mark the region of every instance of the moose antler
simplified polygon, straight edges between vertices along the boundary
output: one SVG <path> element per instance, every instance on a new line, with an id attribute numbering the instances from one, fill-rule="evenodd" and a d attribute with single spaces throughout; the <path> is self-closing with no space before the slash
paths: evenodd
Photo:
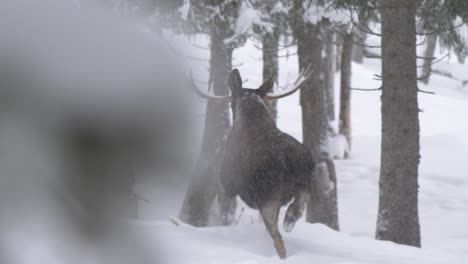
<path id="1" fill-rule="evenodd" d="M 228 101 L 231 100 L 231 96 L 227 95 L 222 96 L 212 95 L 203 91 L 196 85 L 192 76 L 192 72 L 190 70 L 190 84 L 195 93 L 201 97 L 210 100 L 210 99 L 219 100 L 224 100 Z"/>
<path id="2" fill-rule="evenodd" d="M 269 100 L 276 100 L 290 95 L 294 93 L 301 88 L 304 83 L 309 80 L 312 75 L 313 71 L 312 67 L 310 64 L 307 68 L 302 71 L 301 72 L 295 81 L 292 87 L 289 87 L 285 89 L 289 91 L 287 91 L 283 93 L 277 94 L 269 94 L 264 97 L 264 99 Z"/>

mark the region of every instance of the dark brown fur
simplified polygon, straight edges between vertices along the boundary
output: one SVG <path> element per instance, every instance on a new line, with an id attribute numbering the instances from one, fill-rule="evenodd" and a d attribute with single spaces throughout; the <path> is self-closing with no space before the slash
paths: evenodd
<path id="1" fill-rule="evenodd" d="M 272 237 L 278 254 L 282 258 L 286 258 L 286 253 L 282 239 L 277 227 L 278 215 L 280 207 L 285 205 L 294 198 L 294 201 L 288 208 L 284 222 L 285 231 L 291 231 L 294 224 L 302 215 L 309 195 L 314 167 L 314 162 L 311 154 L 304 146 L 291 136 L 279 130 L 269 112 L 263 99 L 266 94 L 271 91 L 273 84 L 272 80 L 268 81 L 256 90 L 243 88 L 239 72 L 234 69 L 229 78 L 228 83 L 231 90 L 232 97 L 231 101 L 234 119 L 233 126 L 227 141 L 226 153 L 221 172 L 221 180 L 227 194 L 232 197 L 239 195 L 244 202 L 252 208 L 259 209 L 267 229 Z"/>

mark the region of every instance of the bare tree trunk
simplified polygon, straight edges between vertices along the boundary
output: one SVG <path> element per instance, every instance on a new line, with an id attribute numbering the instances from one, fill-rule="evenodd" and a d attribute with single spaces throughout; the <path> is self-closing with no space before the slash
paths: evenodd
<path id="1" fill-rule="evenodd" d="M 310 65 L 314 66 L 312 76 L 307 85 L 301 89 L 300 100 L 302 111 L 303 139 L 303 144 L 311 151 L 316 163 L 316 172 L 313 176 L 314 185 L 309 202 L 308 201 L 306 220 L 312 223 L 323 223 L 334 229 L 338 229 L 338 211 L 336 195 L 336 178 L 332 177 L 329 164 L 333 166 L 333 162 L 329 157 L 326 147 L 328 143 L 328 118 L 326 97 L 325 95 L 326 89 L 321 68 L 323 62 L 322 57 L 323 44 L 320 38 L 321 28 L 320 24 L 314 25 L 305 22 L 301 19 L 304 11 L 300 0 L 294 0 L 293 16 L 297 19 L 292 22 L 292 26 L 298 45 L 299 68 L 301 70 Z"/>
<path id="2" fill-rule="evenodd" d="M 465 51 L 463 51 L 463 48 L 455 48 L 455 54 L 457 57 L 457 59 L 458 63 L 463 64 L 464 64 L 466 59 L 467 55 Z"/>
<path id="3" fill-rule="evenodd" d="M 424 84 L 428 84 L 429 82 L 430 77 L 432 69 L 432 65 L 433 59 L 428 59 L 434 57 L 437 40 L 437 35 L 428 35 L 426 41 L 426 46 L 424 54 L 423 64 L 422 68 L 421 79 Z"/>
<path id="4" fill-rule="evenodd" d="M 189 187 L 186 194 L 183 206 L 179 215 L 180 220 L 195 226 L 206 226 L 209 224 L 212 207 L 216 197 L 218 195 L 219 214 L 223 217 L 222 224 L 230 224 L 234 218 L 235 205 L 235 200 L 224 197 L 222 187 L 219 183 L 219 177 L 220 165 L 224 156 L 225 138 L 227 132 L 230 128 L 230 120 L 228 104 L 224 102 L 210 100 L 207 104 L 205 122 L 205 128 L 200 155 Z M 223 95 L 228 94 L 227 87 L 225 81 L 232 68 L 232 49 L 228 47 L 224 44 L 225 34 L 215 31 L 211 36 L 210 82 L 213 84 L 213 92 L 217 95 Z"/>
<path id="5" fill-rule="evenodd" d="M 383 77 L 382 88 L 382 135 L 379 203 L 376 238 L 382 240 L 388 240 L 398 243 L 420 247 L 421 243 L 418 210 L 418 167 L 420 158 L 419 133 L 419 116 L 416 64 L 416 33 L 415 24 L 416 2 L 403 0 L 381 1 L 382 27 L 382 73 Z"/>
<path id="6" fill-rule="evenodd" d="M 262 37 L 263 67 L 263 82 L 264 82 L 273 77 L 275 82 L 278 82 L 278 68 L 279 70 L 278 61 L 278 52 L 279 38 L 280 36 L 278 27 L 275 27 L 271 33 L 267 33 Z M 276 120 L 277 116 L 277 104 L 276 100 L 272 101 L 268 101 L 267 103 L 274 119 Z"/>
<path id="7" fill-rule="evenodd" d="M 353 42 L 363 44 L 361 45 L 353 45 L 352 50 L 352 61 L 356 62 L 357 63 L 362 64 L 363 62 L 365 51 L 364 44 L 366 37 L 366 33 L 361 30 L 357 30 L 353 35 Z"/>
<path id="8" fill-rule="evenodd" d="M 341 59 L 342 49 L 342 45 L 336 45 L 336 56 L 335 71 L 338 72 L 341 68 Z M 340 36 L 343 34 L 336 34 L 335 33 L 336 43 L 341 43 L 343 42 L 342 38 L 344 37 Z"/>
<path id="9" fill-rule="evenodd" d="M 334 32 L 330 29 L 326 29 L 325 35 L 324 40 L 325 38 L 325 50 L 324 67 L 321 68 L 324 72 L 325 89 L 326 87 L 325 93 L 327 102 L 327 106 L 328 120 L 331 121 L 335 120 L 335 95 L 334 91 L 335 85 L 334 83 L 336 58 L 334 40 L 335 42 Z"/>
<path id="10" fill-rule="evenodd" d="M 350 33 L 346 33 L 343 39 L 343 45 L 341 57 L 341 73 L 340 102 L 339 125 L 339 134 L 344 135 L 348 144 L 344 157 L 348 158 L 350 153 L 352 140 L 351 139 L 351 83 L 352 61 L 351 59 L 353 47 L 353 32 Z"/>

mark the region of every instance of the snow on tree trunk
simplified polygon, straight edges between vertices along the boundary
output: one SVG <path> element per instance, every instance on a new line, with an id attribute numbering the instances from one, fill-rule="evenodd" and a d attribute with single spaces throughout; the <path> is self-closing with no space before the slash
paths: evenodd
<path id="1" fill-rule="evenodd" d="M 179 217 L 183 221 L 195 226 L 208 226 L 214 209 L 215 215 L 222 218 L 222 221 L 214 220 L 220 224 L 228 225 L 233 222 L 236 204 L 234 199 L 229 199 L 224 196 L 219 176 L 221 162 L 224 155 L 225 142 L 226 134 L 230 128 L 230 118 L 228 104 L 221 101 L 210 100 L 207 104 L 205 119 L 205 127 L 201 151 L 190 185 L 187 191 L 183 205 Z M 211 36 L 210 83 L 212 83 L 213 91 L 215 95 L 223 95 L 228 94 L 228 89 L 225 82 L 229 73 L 232 68 L 232 49 L 224 44 L 227 35 L 221 30 L 215 30 Z M 212 208 L 216 197 L 218 202 L 219 208 Z"/>
<path id="2" fill-rule="evenodd" d="M 263 83 L 269 79 L 274 76 L 275 77 L 274 81 L 278 83 L 278 54 L 279 36 L 280 38 L 279 30 L 276 26 L 271 33 L 265 33 L 262 37 L 263 66 Z M 277 104 L 276 100 L 274 101 L 268 101 L 267 103 L 274 119 L 276 120 L 277 116 Z"/>
<path id="3" fill-rule="evenodd" d="M 353 37 L 353 32 L 349 33 L 346 33 L 343 38 L 343 44 L 341 58 L 341 75 L 340 80 L 341 84 L 340 91 L 340 102 L 339 125 L 339 134 L 345 136 L 347 144 L 344 157 L 348 158 L 350 153 L 352 140 L 351 142 L 351 79 L 352 63 Z"/>
<path id="4" fill-rule="evenodd" d="M 437 40 L 437 35 L 432 34 L 427 36 L 426 43 L 427 43 L 425 48 L 424 55 L 421 77 L 421 79 L 424 84 L 428 84 L 429 82 L 430 77 L 432 69 L 432 65 L 433 59 L 430 59 L 434 57 Z"/>
<path id="5" fill-rule="evenodd" d="M 415 24 L 416 2 L 404 0 L 388 0 L 380 2 L 382 18 L 382 74 L 383 78 L 382 87 L 382 131 L 381 154 L 380 186 L 378 216 L 377 223 L 376 238 L 382 240 L 389 240 L 397 243 L 415 246 L 421 246 L 418 210 L 418 167 L 420 158 L 419 133 L 419 122 L 418 93 L 416 71 L 416 35 Z"/>
<path id="6" fill-rule="evenodd" d="M 321 28 L 320 23 L 314 25 L 297 18 L 303 17 L 302 12 L 303 12 L 302 1 L 295 0 L 294 5 L 294 10 L 296 19 L 292 26 L 298 47 L 299 66 L 300 70 L 305 69 L 308 65 L 312 65 L 313 69 L 312 77 L 304 87 L 300 90 L 300 101 L 302 112 L 303 138 L 303 144 L 311 151 L 316 163 L 316 173 L 310 176 L 314 178 L 314 186 L 311 193 L 311 197 L 307 204 L 307 210 L 306 221 L 313 223 L 322 223 L 334 229 L 338 229 L 338 211 L 336 195 L 336 177 L 333 177 L 330 169 L 333 162 L 329 157 L 326 147 L 328 144 L 328 120 L 327 103 L 325 94 L 326 90 L 323 73 L 321 69 L 323 60 L 322 56 L 323 46 L 321 39 L 320 40 Z"/>

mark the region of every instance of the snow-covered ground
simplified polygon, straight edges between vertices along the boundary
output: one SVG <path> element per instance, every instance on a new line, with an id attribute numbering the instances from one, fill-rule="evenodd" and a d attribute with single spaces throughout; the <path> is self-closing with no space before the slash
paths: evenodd
<path id="1" fill-rule="evenodd" d="M 183 197 L 184 185 L 167 183 L 145 188 L 143 195 L 151 201 L 142 205 L 142 215 L 147 219 L 142 226 L 149 227 L 149 234 L 160 241 L 168 263 L 233 263 L 246 264 L 269 263 L 342 263 L 468 263 L 468 173 L 467 153 L 468 149 L 468 125 L 465 118 L 468 113 L 468 89 L 462 87 L 460 83 L 442 76 L 433 76 L 428 86 L 420 84 L 422 89 L 436 92 L 436 95 L 420 94 L 421 151 L 419 206 L 423 249 L 397 245 L 390 242 L 374 240 L 378 200 L 378 187 L 381 127 L 380 120 L 380 92 L 368 92 L 352 91 L 352 121 L 353 139 L 352 154 L 350 160 L 337 160 L 340 232 L 336 232 L 318 224 L 307 224 L 302 219 L 291 233 L 283 234 L 289 257 L 285 261 L 279 260 L 268 235 L 256 212 L 240 204 L 238 213 L 240 220 L 238 225 L 231 227 L 196 228 L 185 225 L 174 226 L 168 219 L 178 214 Z M 261 52 L 249 43 L 244 47 L 236 50 L 234 64 L 242 63 L 238 67 L 248 87 L 257 87 L 261 82 Z M 279 128 L 301 140 L 300 108 L 297 94 L 279 101 Z M 363 65 L 353 64 L 353 87 L 374 88 L 381 86 L 379 82 L 372 79 L 374 74 L 380 74 L 380 61 L 366 59 Z M 280 85 L 297 76 L 297 57 L 280 58 Z M 198 58 L 208 58 L 207 51 L 195 48 L 194 52 Z M 208 62 L 198 61 L 194 64 L 202 65 Z M 194 40 L 206 45 L 203 39 Z M 464 68 L 468 73 L 468 66 L 458 66 Z M 289 50 L 289 54 L 295 54 L 294 50 Z M 200 76 L 207 76 L 201 70 Z M 244 213 L 240 213 L 241 208 L 245 208 Z M 337 88 L 337 103 L 339 93 Z"/>
<path id="2" fill-rule="evenodd" d="M 187 182 L 179 177 L 140 182 L 136 189 L 145 200 L 141 202 L 141 219 L 131 225 L 141 230 L 147 239 L 145 247 L 158 250 L 149 252 L 164 261 L 159 263 L 192 264 L 327 263 L 354 264 L 387 263 L 435 263 L 468 264 L 468 170 L 466 154 L 468 150 L 468 127 L 466 116 L 468 112 L 468 89 L 462 85 L 468 66 L 444 62 L 433 66 L 443 72 L 451 72 L 454 78 L 433 75 L 428 86 L 420 84 L 422 90 L 436 91 L 436 95 L 420 94 L 421 116 L 420 215 L 423 249 L 414 248 L 374 239 L 377 210 L 380 144 L 380 92 L 352 92 L 352 108 L 353 147 L 350 160 L 336 160 L 338 183 L 339 214 L 341 231 L 337 232 L 319 224 L 309 224 L 301 220 L 292 232 L 283 234 L 289 257 L 285 261 L 278 258 L 266 229 L 259 220 L 258 212 L 240 203 L 238 209 L 239 224 L 229 227 L 196 228 L 183 224 L 175 224 L 168 219 L 176 217 L 180 209 Z M 152 69 L 154 62 L 166 63 L 160 56 L 154 61 L 150 51 L 158 48 L 148 40 L 136 46 L 129 45 L 138 40 L 135 35 L 120 32 L 121 28 L 96 23 L 74 13 L 62 13 L 62 9 L 42 13 L 49 7 L 42 2 L 60 3 L 59 0 L 41 1 L 41 9 L 31 8 L 30 1 L 11 0 L 6 7 L 16 3 L 27 4 L 27 8 L 5 8 L 0 18 L 8 22 L 11 17 L 15 23 L 4 23 L 1 35 L 11 31 L 20 40 L 33 40 L 40 36 L 38 50 L 33 54 L 46 61 L 52 60 L 47 54 L 69 54 L 70 46 L 88 50 L 87 56 L 77 53 L 67 59 L 59 57 L 52 61 L 58 63 L 46 68 L 55 75 L 68 69 L 76 79 L 84 79 L 71 68 L 63 68 L 73 58 L 79 58 L 80 69 L 89 74 L 101 73 L 99 80 L 114 81 L 121 87 L 126 88 L 117 94 L 128 100 L 126 93 L 130 86 L 132 94 L 136 92 L 128 76 L 140 77 L 141 71 L 136 65 Z M 69 226 L 66 220 L 54 222 L 49 220 L 60 217 L 45 208 L 37 207 L 32 203 L 25 208 L 34 207 L 34 211 L 7 217 L 15 226 L 6 225 L 0 236 L 0 263 L 96 263 L 93 255 L 127 255 L 110 247 L 103 253 L 93 243 L 75 252 L 68 250 L 81 247 L 81 241 L 67 240 Z M 261 84 L 261 52 L 250 42 L 235 51 L 234 66 L 240 69 L 247 87 L 255 87 Z M 208 47 L 205 36 L 192 36 L 189 40 L 182 37 L 172 39 L 181 47 L 182 58 L 187 54 L 188 68 L 193 68 L 197 80 L 207 81 L 208 50 L 193 46 L 189 42 Z M 22 166 L 17 175 L 35 175 L 31 185 L 35 189 L 39 174 L 50 174 L 49 168 L 42 165 L 43 160 L 52 164 L 42 146 L 22 140 L 18 153 L 27 153 L 27 157 L 11 152 L 16 161 L 9 165 L 26 164 L 25 159 L 34 155 L 32 167 L 42 169 L 32 172 L 29 166 Z M 279 128 L 301 140 L 301 120 L 298 93 L 279 101 Z M 376 88 L 381 84 L 372 79 L 374 74 L 380 74 L 379 60 L 366 60 L 363 65 L 353 64 L 353 87 Z M 286 84 L 297 76 L 297 60 L 294 49 L 281 50 L 280 69 L 280 85 Z M 113 31 L 119 36 L 125 36 L 124 52 L 107 45 Z M 98 98 L 109 98 L 106 90 L 105 96 L 91 97 L 87 93 L 78 100 L 74 95 L 73 102 L 91 99 L 95 104 L 103 107 Z M 39 206 L 47 199 L 22 191 L 18 196 L 27 196 L 27 201 L 39 200 Z M 60 21 L 68 22 L 55 28 L 57 18 L 47 19 L 49 12 L 60 14 Z M 15 257 L 13 262 L 4 261 L 4 252 Z M 203 105 L 201 101 L 198 125 L 202 125 Z M 111 67 L 107 75 L 101 74 L 108 64 L 119 67 Z M 93 94 L 97 92 L 94 86 L 83 86 Z M 2 199 L 9 209 L 16 205 L 10 201 Z M 46 25 L 52 30 L 44 32 L 36 29 Z M 21 130 L 26 132 L 26 139 L 32 132 L 18 124 Z M 110 61 L 95 59 L 95 54 L 109 58 Z M 90 61 L 101 62 L 87 69 Z M 31 143 L 33 151 L 22 147 Z M 9 149 L 3 147 L 4 153 L 11 154 Z M 9 34 L 4 42 L 10 45 Z M 36 20 L 35 12 L 42 14 Z M 197 149 L 188 149 L 196 155 Z M 10 138 L 2 134 L 3 141 Z M 102 48 L 95 50 L 93 44 Z M 73 82 L 75 88 L 81 86 Z"/>

